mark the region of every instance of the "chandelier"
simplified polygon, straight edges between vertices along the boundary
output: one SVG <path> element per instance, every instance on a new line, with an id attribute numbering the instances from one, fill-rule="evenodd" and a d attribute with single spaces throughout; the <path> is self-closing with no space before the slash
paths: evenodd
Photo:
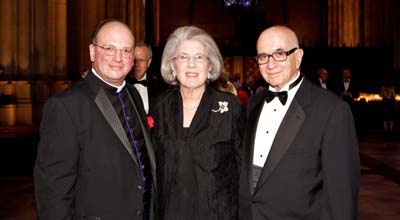
<path id="1" fill-rule="evenodd" d="M 260 2 L 262 0 L 224 0 L 224 5 L 228 7 L 231 6 L 236 5 L 240 6 L 249 7 Z"/>

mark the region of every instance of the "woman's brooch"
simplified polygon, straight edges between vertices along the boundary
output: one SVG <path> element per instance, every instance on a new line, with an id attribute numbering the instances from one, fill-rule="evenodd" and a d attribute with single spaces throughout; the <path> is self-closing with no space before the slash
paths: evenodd
<path id="1" fill-rule="evenodd" d="M 213 112 L 220 112 L 221 114 L 225 112 L 228 112 L 229 110 L 228 106 L 228 102 L 226 101 L 218 101 L 219 107 L 220 108 L 215 110 L 215 109 L 210 110 Z"/>

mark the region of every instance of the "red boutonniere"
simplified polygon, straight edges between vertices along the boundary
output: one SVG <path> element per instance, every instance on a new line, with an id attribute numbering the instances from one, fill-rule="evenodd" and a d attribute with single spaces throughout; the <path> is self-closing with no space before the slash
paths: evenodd
<path id="1" fill-rule="evenodd" d="M 153 128 L 154 126 L 154 118 L 153 120 L 152 116 L 147 116 L 147 123 L 149 128 Z"/>

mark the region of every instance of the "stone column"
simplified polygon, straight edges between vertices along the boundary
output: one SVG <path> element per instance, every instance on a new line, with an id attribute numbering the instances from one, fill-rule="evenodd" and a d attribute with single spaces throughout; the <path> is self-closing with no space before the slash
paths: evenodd
<path id="1" fill-rule="evenodd" d="M 354 47 L 360 44 L 360 0 L 328 0 L 328 45 L 330 46 L 339 47 L 343 46 L 350 47 Z"/>
<path id="2" fill-rule="evenodd" d="M 394 25 L 394 69 L 398 71 L 400 74 L 400 13 L 394 13 L 395 20 Z M 399 12 L 400 10 L 400 1 L 395 1 L 395 12 Z"/>
<path id="3" fill-rule="evenodd" d="M 15 34 L 17 31 L 17 26 L 15 22 L 15 16 L 17 9 L 16 5 L 16 1 L 12 0 L 2 0 L 0 3 L 0 15 L 1 13 L 0 20 L 0 40 L 2 49 L 0 51 L 0 63 L 5 69 L 5 74 L 10 75 L 15 73 L 15 66 L 16 60 L 15 51 L 16 51 L 15 44 L 16 46 L 15 38 Z"/>
<path id="4" fill-rule="evenodd" d="M 48 4 L 48 37 L 49 41 L 48 48 L 48 70 L 50 75 L 65 77 L 66 71 L 66 63 L 67 55 L 66 57 L 67 49 L 67 19 L 66 15 L 67 11 L 67 0 L 50 0 Z"/>

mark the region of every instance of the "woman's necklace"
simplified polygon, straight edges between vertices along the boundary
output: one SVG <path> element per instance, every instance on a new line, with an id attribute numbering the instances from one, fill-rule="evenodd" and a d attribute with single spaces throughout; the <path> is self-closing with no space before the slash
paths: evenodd
<path id="1" fill-rule="evenodd" d="M 183 108 L 187 110 L 194 110 L 198 108 L 199 104 L 183 104 Z"/>
<path id="2" fill-rule="evenodd" d="M 183 108 L 185 110 L 191 111 L 195 111 L 198 109 L 201 99 L 203 93 L 205 88 L 202 88 L 191 91 L 192 90 L 183 90 L 182 87 L 180 92 L 181 92 Z M 184 92 L 185 91 L 187 92 Z"/>

